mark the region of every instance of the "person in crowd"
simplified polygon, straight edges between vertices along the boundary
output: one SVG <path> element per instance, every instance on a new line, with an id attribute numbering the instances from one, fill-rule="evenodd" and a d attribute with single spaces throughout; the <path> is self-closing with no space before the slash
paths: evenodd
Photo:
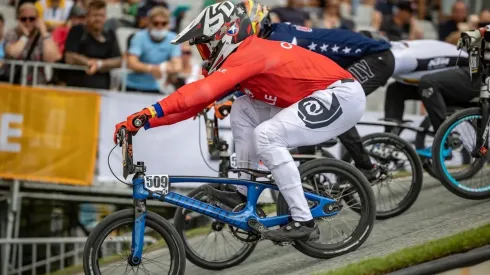
<path id="1" fill-rule="evenodd" d="M 64 25 L 56 27 L 53 31 L 52 34 L 53 39 L 57 45 L 60 52 L 64 53 L 65 46 L 69 31 L 73 26 L 85 24 L 86 20 L 86 10 L 82 7 L 78 5 L 74 5 L 72 9 L 69 17 L 67 21 Z M 57 69 L 53 69 L 53 74 L 50 83 L 60 86 L 64 86 L 67 84 L 63 81 L 71 72 L 64 69 Z M 64 56 L 57 63 L 65 63 Z"/>
<path id="2" fill-rule="evenodd" d="M 303 1 L 299 0 L 288 0 L 286 7 L 281 7 L 275 8 L 271 10 L 271 20 L 274 22 L 279 22 L 290 23 L 296 25 L 304 26 L 308 27 L 312 27 L 312 21 L 309 14 L 301 9 L 303 5 Z"/>
<path id="3" fill-rule="evenodd" d="M 128 53 L 128 68 L 134 71 L 128 75 L 126 83 L 128 91 L 138 91 L 154 93 L 160 93 L 163 88 L 158 82 L 164 80 L 166 75 L 179 73 L 182 69 L 181 50 L 179 46 L 171 44 L 172 39 L 176 38 L 176 33 L 169 31 L 169 11 L 163 7 L 155 7 L 149 13 L 149 25 L 147 29 L 139 31 L 132 37 Z M 162 72 L 162 65 L 166 67 Z"/>
<path id="4" fill-rule="evenodd" d="M 3 37 L 5 21 L 3 16 L 4 15 L 0 13 L 0 66 L 2 65 L 1 61 L 4 57 L 5 54 L 4 49 L 4 42 Z"/>
<path id="5" fill-rule="evenodd" d="M 67 21 L 64 25 L 56 27 L 52 32 L 52 36 L 58 47 L 60 52 L 63 53 L 64 51 L 66 40 L 69 32 L 72 26 L 80 25 L 85 24 L 86 20 L 86 10 L 79 6 L 74 6 L 71 11 L 69 17 Z"/>
<path id="6" fill-rule="evenodd" d="M 461 32 L 479 28 L 480 23 L 483 22 L 484 25 L 486 21 L 487 22 L 490 22 L 489 17 L 490 19 L 490 11 L 487 9 L 482 9 L 479 14 L 480 15 L 472 15 L 468 16 L 468 23 L 460 23 L 458 29 L 459 30 L 454 31 L 445 38 L 445 41 L 454 45 L 456 45 L 461 36 Z"/>
<path id="7" fill-rule="evenodd" d="M 443 23 L 439 27 L 439 40 L 446 41 L 446 38 L 452 33 L 460 30 L 461 24 L 464 24 L 467 18 L 467 9 L 466 4 L 462 1 L 458 0 L 453 4 L 451 18 Z"/>
<path id="8" fill-rule="evenodd" d="M 142 2 L 138 8 L 137 10 L 136 17 L 136 27 L 139 28 L 146 28 L 148 25 L 148 21 L 149 11 L 155 7 L 163 7 L 167 9 L 169 9 L 169 7 L 168 3 L 164 0 L 142 0 Z"/>
<path id="9" fill-rule="evenodd" d="M 106 19 L 106 2 L 102 0 L 92 0 L 88 5 L 86 25 L 73 26 L 69 31 L 65 46 L 65 62 L 68 64 L 86 66 L 87 68 L 85 72 L 78 70 L 73 70 L 64 80 L 68 86 L 84 87 L 98 89 L 110 89 L 110 70 L 120 67 L 122 62 L 121 55 L 116 35 L 113 31 L 104 31 L 103 27 Z"/>
<path id="10" fill-rule="evenodd" d="M 392 41 L 407 40 L 414 40 L 423 38 L 423 31 L 416 21 L 416 19 L 414 16 L 414 11 L 412 7 L 412 3 L 409 1 L 400 1 L 397 6 L 396 11 L 393 16 L 386 16 L 382 17 L 381 25 L 379 29 L 383 35 L 384 35 Z"/>
<path id="11" fill-rule="evenodd" d="M 203 78 L 201 71 L 201 65 L 193 62 L 192 57 L 192 52 L 191 47 L 188 42 L 183 43 L 181 48 L 182 54 L 182 69 L 179 74 L 178 81 L 176 88 L 177 89 L 186 84 L 188 84 Z"/>
<path id="12" fill-rule="evenodd" d="M 320 17 L 320 21 L 315 23 L 315 27 L 318 28 L 337 29 L 335 28 L 354 30 L 355 28 L 355 23 L 351 20 L 343 18 L 341 14 L 340 5 L 340 0 L 328 0 L 325 5 L 322 13 Z"/>
<path id="13" fill-rule="evenodd" d="M 36 8 L 40 16 L 45 22 L 49 31 L 53 30 L 55 27 L 63 25 L 67 20 L 74 3 L 72 0 L 37 0 L 35 3 Z"/>
<path id="14" fill-rule="evenodd" d="M 5 36 L 5 59 L 50 62 L 55 62 L 62 57 L 44 22 L 34 4 L 30 3 L 24 3 L 19 8 L 17 13 L 18 25 L 7 32 Z M 27 74 L 27 84 L 46 84 L 47 82 L 44 72 L 44 68 L 40 66 L 37 72 L 37 82 L 33 83 L 34 77 L 34 71 L 33 67 L 29 67 Z M 15 66 L 14 72 L 14 83 L 21 83 L 21 66 Z M 10 73 L 11 69 L 7 69 L 7 72 Z"/>

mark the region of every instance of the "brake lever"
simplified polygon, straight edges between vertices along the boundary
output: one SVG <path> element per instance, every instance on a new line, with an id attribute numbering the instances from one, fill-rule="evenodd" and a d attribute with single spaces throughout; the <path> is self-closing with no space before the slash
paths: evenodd
<path id="1" fill-rule="evenodd" d="M 126 129 L 125 127 L 121 127 L 118 132 L 117 136 L 118 142 L 119 147 L 122 147 L 124 139 L 126 133 Z"/>

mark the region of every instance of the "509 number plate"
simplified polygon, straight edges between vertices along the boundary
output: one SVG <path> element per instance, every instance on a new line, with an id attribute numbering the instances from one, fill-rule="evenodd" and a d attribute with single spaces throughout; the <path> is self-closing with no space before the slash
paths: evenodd
<path id="1" fill-rule="evenodd" d="M 144 188 L 149 191 L 163 195 L 167 195 L 168 194 L 170 190 L 170 186 L 169 177 L 168 175 L 147 175 L 145 176 L 144 177 Z"/>

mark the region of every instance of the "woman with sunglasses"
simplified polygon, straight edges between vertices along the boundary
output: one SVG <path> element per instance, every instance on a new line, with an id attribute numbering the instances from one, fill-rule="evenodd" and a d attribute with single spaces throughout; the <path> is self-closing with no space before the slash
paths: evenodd
<path id="1" fill-rule="evenodd" d="M 23 3 L 18 10 L 18 23 L 16 27 L 7 32 L 5 39 L 5 47 L 6 59 L 51 62 L 55 62 L 62 57 L 55 43 L 51 37 L 44 22 L 39 16 L 36 7 L 31 3 Z M 30 66 L 27 76 L 27 84 L 46 84 L 43 66 L 38 68 L 37 83 L 32 83 L 33 77 L 33 68 Z M 20 68 L 18 65 L 15 74 L 14 81 L 18 83 L 21 81 L 20 76 Z"/>
<path id="2" fill-rule="evenodd" d="M 128 68 L 134 71 L 127 76 L 127 91 L 137 91 L 153 93 L 161 93 L 166 91 L 167 75 L 180 73 L 182 67 L 181 50 L 179 46 L 171 44 L 172 39 L 176 38 L 176 33 L 169 31 L 169 25 L 170 15 L 168 10 L 163 7 L 155 7 L 148 13 L 149 23 L 148 28 L 135 33 L 130 42 L 130 46 L 128 52 Z"/>

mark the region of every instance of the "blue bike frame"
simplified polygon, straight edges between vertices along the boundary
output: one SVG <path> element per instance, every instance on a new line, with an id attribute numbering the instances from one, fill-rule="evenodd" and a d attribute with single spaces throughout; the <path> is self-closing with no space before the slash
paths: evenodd
<path id="1" fill-rule="evenodd" d="M 247 231 L 253 230 L 248 224 L 249 219 L 254 218 L 267 228 L 275 226 L 287 224 L 289 221 L 289 216 L 285 215 L 262 218 L 256 214 L 256 205 L 259 197 L 263 190 L 267 188 L 278 190 L 276 185 L 246 180 L 225 178 L 207 177 L 173 176 L 169 177 L 170 186 L 174 183 L 196 182 L 205 183 L 223 184 L 246 185 L 248 190 L 246 206 L 238 212 L 230 212 L 195 199 L 172 192 L 164 196 L 147 191 L 144 187 L 144 173 L 136 173 L 133 179 L 133 195 L 135 211 L 135 221 L 133 226 L 131 259 L 134 264 L 138 264 L 141 258 L 144 242 L 143 242 L 146 219 L 146 199 L 155 199 L 188 209 L 213 218 L 222 222 Z M 312 216 L 316 218 L 334 216 L 341 210 L 332 211 L 332 207 L 327 207 L 337 202 L 336 200 L 316 195 L 305 191 L 305 197 L 309 200 L 317 202 L 318 205 L 311 209 Z"/>

